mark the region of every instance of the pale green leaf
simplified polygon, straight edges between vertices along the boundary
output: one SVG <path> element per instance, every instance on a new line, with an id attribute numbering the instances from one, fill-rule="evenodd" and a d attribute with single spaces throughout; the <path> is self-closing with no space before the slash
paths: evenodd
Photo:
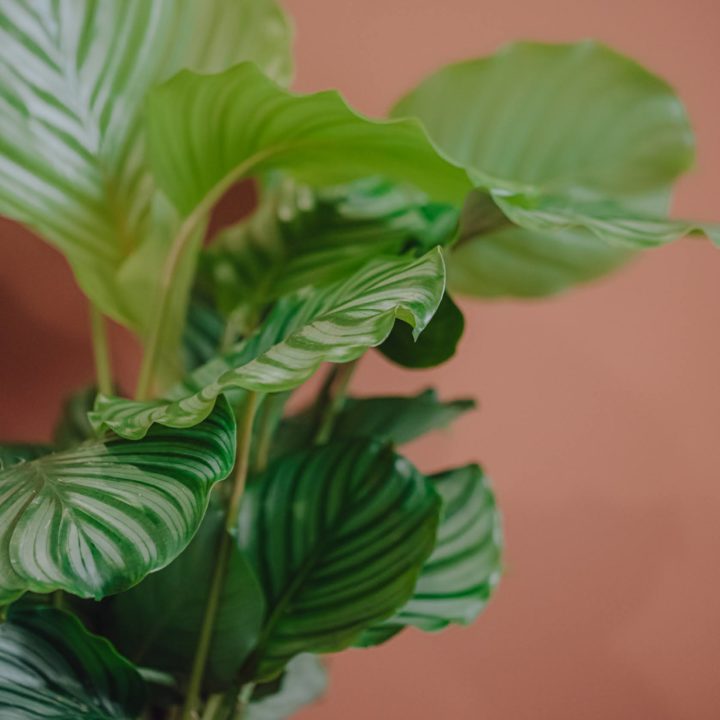
<path id="1" fill-rule="evenodd" d="M 417 259 L 407 257 L 380 259 L 367 265 L 346 281 L 284 298 L 274 308 L 255 335 L 237 345 L 227 354 L 201 367 L 163 400 L 140 402 L 100 396 L 91 419 L 96 427 L 105 427 L 127 438 L 141 438 L 153 423 L 175 427 L 192 426 L 206 416 L 220 394 L 234 388 L 267 392 L 279 392 L 301 385 L 324 362 L 342 363 L 355 359 L 368 349 L 383 342 L 398 318 L 410 324 L 417 335 L 425 328 L 440 303 L 444 290 L 444 266 L 441 249 L 436 249 Z"/>
<path id="2" fill-rule="evenodd" d="M 423 568 L 411 599 L 398 613 L 384 623 L 365 632 L 357 644 L 365 646 L 375 645 L 388 639 L 404 627 L 413 626 L 426 631 L 438 631 L 452 624 L 468 625 L 473 622 L 485 606 L 498 582 L 501 574 L 502 536 L 500 521 L 493 493 L 481 469 L 476 464 L 438 474 L 430 478 L 443 500 L 443 505 L 435 548 Z"/>
<path id="3" fill-rule="evenodd" d="M 646 228 L 633 225 L 634 216 L 663 220 L 671 183 L 693 163 L 693 139 L 685 110 L 670 86 L 632 61 L 594 42 L 584 42 L 572 45 L 521 43 L 506 47 L 493 56 L 451 65 L 432 75 L 396 105 L 393 116 L 419 116 L 434 141 L 448 156 L 468 169 L 476 184 L 492 194 L 474 198 L 483 207 L 466 226 L 456 252 L 452 254 L 449 264 L 451 287 L 467 294 L 487 296 L 547 294 L 600 275 L 624 263 L 645 241 Z M 595 232 L 608 217 L 591 215 L 581 221 L 559 218 L 556 224 L 531 212 L 515 213 L 503 193 L 564 197 L 567 206 L 578 198 L 584 191 L 624 209 L 615 219 L 619 228 L 606 228 L 604 235 Z M 497 218 L 491 198 L 497 200 L 517 228 Z M 616 243 L 616 229 L 625 241 Z M 673 234 L 670 227 L 660 231 L 664 235 Z"/>
<path id="4" fill-rule="evenodd" d="M 147 327 L 147 307 L 178 220 L 175 213 L 161 200 L 146 162 L 143 117 L 148 90 L 183 68 L 215 73 L 244 60 L 252 60 L 278 80 L 286 83 L 290 75 L 290 29 L 275 0 L 126 0 L 122 2 L 91 0 L 4 0 L 0 9 L 0 168 L 0 212 L 30 227 L 62 252 L 71 263 L 81 287 L 105 313 L 142 332 Z M 192 267 L 193 256 L 190 252 L 184 261 Z"/>
<path id="5" fill-rule="evenodd" d="M 127 589 L 149 573 L 167 565 L 187 546 L 202 520 L 213 484 L 226 476 L 233 467 L 235 446 L 235 419 L 229 407 L 223 399 L 205 422 L 186 432 L 157 427 L 139 443 L 120 439 L 87 442 L 74 448 L 10 466 L 0 473 L 0 603 L 24 590 L 45 593 L 60 589 L 82 597 L 98 598 Z"/>
<path id="6" fill-rule="evenodd" d="M 135 720 L 142 709 L 145 697 L 145 685 L 134 667 L 117 653 L 107 640 L 88 633 L 77 619 L 65 612 L 48 608 L 38 608 L 31 610 L 11 610 L 9 619 L 0 625 L 0 716 L 5 720 Z"/>
<path id="7" fill-rule="evenodd" d="M 264 75 L 251 63 L 243 63 L 225 72 L 214 75 L 200 75 L 185 70 L 152 92 L 148 104 L 148 138 L 151 161 L 159 184 L 183 216 L 200 219 L 231 184 L 243 177 L 278 170 L 288 171 L 299 180 L 315 186 L 337 184 L 371 175 L 382 175 L 388 179 L 413 184 L 437 200 L 461 201 L 471 186 L 466 173 L 439 155 L 416 120 L 377 121 L 363 117 L 354 112 L 336 92 L 298 95 L 287 92 Z"/>
<path id="8" fill-rule="evenodd" d="M 432 549 L 440 503 L 432 485 L 407 462 L 387 448 L 368 440 L 334 443 L 279 459 L 247 488 L 238 523 L 238 541 L 256 571 L 264 591 L 268 609 L 260 642 L 245 667 L 244 678 L 267 680 L 279 674 L 290 659 L 303 652 L 334 652 L 349 646 L 363 629 L 389 617 L 411 597 L 420 568 Z"/>

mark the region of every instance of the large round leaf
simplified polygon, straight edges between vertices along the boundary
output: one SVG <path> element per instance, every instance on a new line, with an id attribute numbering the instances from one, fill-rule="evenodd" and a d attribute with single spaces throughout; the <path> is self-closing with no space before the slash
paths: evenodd
<path id="1" fill-rule="evenodd" d="M 134 667 L 117 653 L 107 640 L 89 634 L 75 617 L 61 611 L 45 608 L 11 612 L 9 619 L 0 626 L 0 716 L 5 720 L 134 720 L 141 711 L 145 697 L 144 683 Z"/>
<path id="2" fill-rule="evenodd" d="M 26 590 L 44 593 L 62 589 L 82 597 L 99 597 L 126 589 L 151 572 L 165 566 L 186 547 L 202 520 L 213 484 L 226 476 L 233 467 L 235 448 L 235 420 L 229 407 L 223 399 L 206 421 L 190 430 L 181 431 L 157 428 L 140 442 L 117 439 L 87 442 L 72 449 L 10 466 L 0 473 L 0 603 Z"/>
<path id="3" fill-rule="evenodd" d="M 430 478 L 444 501 L 435 549 L 423 568 L 410 601 L 388 621 L 365 632 L 358 644 L 367 646 L 383 642 L 406 626 L 414 626 L 426 631 L 437 631 L 452 623 L 466 625 L 474 621 L 486 604 L 500 577 L 501 569 L 502 537 L 500 519 L 493 494 L 486 477 L 478 466 L 472 465 L 438 474 Z"/>
<path id="4" fill-rule="evenodd" d="M 255 335 L 233 347 L 230 352 L 197 369 L 186 382 L 172 390 L 167 399 L 148 402 L 139 402 L 99 396 L 92 419 L 95 424 L 130 438 L 142 437 L 153 423 L 176 427 L 192 426 L 208 414 L 219 394 L 238 388 L 263 392 L 277 392 L 297 387 L 310 377 L 322 362 L 349 362 L 386 339 L 397 317 L 411 325 L 416 336 L 426 327 L 440 303 L 444 290 L 444 263 L 440 248 L 436 248 L 418 259 L 410 257 L 382 258 L 365 266 L 345 281 L 315 290 L 310 289 L 284 298 L 276 304 Z"/>
<path id="5" fill-rule="evenodd" d="M 397 104 L 392 115 L 420 117 L 433 140 L 455 161 L 469 168 L 480 186 L 564 195 L 576 199 L 579 190 L 618 200 L 632 219 L 633 212 L 665 213 L 668 189 L 673 180 L 692 164 L 693 140 L 685 110 L 669 86 L 634 62 L 594 42 L 585 42 L 573 45 L 519 44 L 508 46 L 493 56 L 451 65 L 429 77 Z M 486 226 L 474 236 L 471 228 L 465 228 L 463 241 L 450 261 L 451 288 L 473 295 L 537 295 L 557 291 L 572 283 L 593 278 L 623 263 L 631 254 L 631 245 L 616 245 L 596 236 L 585 226 L 592 213 L 574 228 L 565 224 L 538 229 L 527 214 L 524 219 L 531 224 L 513 228 Z"/>
<path id="6" fill-rule="evenodd" d="M 369 441 L 339 442 L 281 458 L 249 486 L 241 508 L 237 540 L 256 570 L 264 591 L 268 609 L 261 638 L 245 672 L 248 677 L 263 680 L 277 675 L 292 657 L 302 652 L 334 652 L 350 645 L 364 628 L 388 618 L 411 597 L 419 571 L 434 543 L 440 501 L 431 484 L 403 459 L 386 447 Z"/>

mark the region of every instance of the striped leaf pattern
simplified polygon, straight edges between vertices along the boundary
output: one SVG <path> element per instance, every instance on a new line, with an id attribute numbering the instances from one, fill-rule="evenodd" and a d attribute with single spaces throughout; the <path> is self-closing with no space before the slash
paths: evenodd
<path id="1" fill-rule="evenodd" d="M 234 388 L 270 392 L 288 390 L 301 384 L 324 362 L 345 363 L 358 357 L 366 350 L 383 342 L 398 318 L 412 325 L 416 336 L 425 328 L 439 305 L 444 291 L 444 264 L 441 250 L 437 248 L 418 259 L 406 257 L 381 259 L 367 265 L 346 281 L 317 290 L 310 290 L 282 299 L 265 320 L 259 331 L 247 341 L 240 343 L 229 353 L 197 369 L 184 384 L 174 389 L 166 400 L 140 402 L 114 398 L 99 397 L 91 419 L 97 428 L 105 427 L 127 438 L 141 438 L 153 423 L 174 427 L 192 426 L 206 417 L 220 394 Z"/>
<path id="2" fill-rule="evenodd" d="M 394 107 L 393 117 L 420 117 L 433 140 L 450 158 L 467 168 L 482 192 L 474 193 L 474 222 L 466 223 L 461 239 L 449 262 L 449 286 L 457 292 L 482 296 L 535 296 L 556 292 L 578 282 L 591 280 L 624 264 L 638 249 L 674 239 L 693 229 L 686 224 L 666 221 L 670 185 L 691 166 L 695 147 L 687 114 L 672 88 L 634 62 L 593 41 L 574 44 L 519 43 L 505 47 L 492 56 L 449 65 L 423 81 Z M 489 223 L 495 202 L 506 216 L 506 222 Z"/>
<path id="3" fill-rule="evenodd" d="M 9 619 L 0 626 L 0 716 L 5 720 L 134 720 L 141 711 L 145 696 L 144 682 L 134 667 L 117 653 L 108 641 L 88 633 L 76 618 L 65 612 L 48 608 L 37 608 L 32 610 L 12 610 Z"/>
<path id="4" fill-rule="evenodd" d="M 223 479 L 233 467 L 235 447 L 235 420 L 227 403 L 223 399 L 209 418 L 189 432 L 157 428 L 139 443 L 118 439 L 88 442 L 75 448 L 11 466 L 0 473 L 0 604 L 23 591 L 45 593 L 61 589 L 82 597 L 99 598 L 129 588 L 150 572 L 165 566 L 186 547 L 202 520 L 213 483 Z"/>
<path id="5" fill-rule="evenodd" d="M 478 466 L 472 465 L 435 475 L 431 479 L 442 498 L 443 506 L 435 548 L 423 568 L 410 601 L 388 621 L 366 631 L 357 644 L 364 646 L 374 645 L 385 641 L 405 627 L 412 626 L 428 631 L 437 631 L 451 624 L 467 625 L 473 622 L 485 606 L 500 578 L 501 570 L 502 538 L 500 520 L 493 494 L 486 477 Z"/>
<path id="6" fill-rule="evenodd" d="M 391 180 L 414 185 L 436 200 L 460 203 L 472 186 L 466 172 L 439 154 L 419 123 L 414 120 L 371 120 L 355 113 L 336 92 L 296 95 L 282 89 L 260 72 L 253 63 L 242 63 L 223 73 L 204 76 L 185 70 L 153 91 L 148 100 L 148 147 L 157 182 L 184 217 L 201 215 L 219 199 L 225 190 L 242 177 L 278 170 L 291 172 L 299 181 L 315 186 L 339 184 L 368 176 L 381 175 Z"/>
<path id="7" fill-rule="evenodd" d="M 369 441 L 334 443 L 280 459 L 247 488 L 238 523 L 238 542 L 252 563 L 264 589 L 268 610 L 261 639 L 246 669 L 247 675 L 263 681 L 279 674 L 288 661 L 301 652 L 334 652 L 349 646 L 363 629 L 390 616 L 411 597 L 419 570 L 432 549 L 435 538 L 440 501 L 433 487 L 407 461 L 394 454 L 390 449 Z"/>
<path id="8" fill-rule="evenodd" d="M 398 255 L 411 251 L 420 253 L 449 242 L 455 230 L 458 214 L 452 206 L 431 203 L 424 194 L 377 178 L 368 178 L 345 185 L 314 189 L 285 177 L 268 188 L 264 194 L 261 205 L 252 217 L 220 232 L 200 258 L 201 285 L 214 295 L 218 307 L 227 315 L 240 306 L 260 307 L 273 300 L 308 286 L 321 287 L 346 278 L 376 257 Z"/>
<path id="9" fill-rule="evenodd" d="M 158 264 L 162 261 L 177 218 L 157 191 L 146 161 L 142 115 L 148 90 L 183 68 L 215 73 L 243 60 L 252 60 L 279 81 L 288 81 L 291 68 L 288 25 L 274 0 L 126 0 L 120 3 L 97 0 L 4 0 L 0 9 L 0 160 L 0 212 L 29 226 L 67 256 L 84 291 L 108 314 L 136 329 L 144 327 L 148 294 L 137 292 L 156 280 Z"/>

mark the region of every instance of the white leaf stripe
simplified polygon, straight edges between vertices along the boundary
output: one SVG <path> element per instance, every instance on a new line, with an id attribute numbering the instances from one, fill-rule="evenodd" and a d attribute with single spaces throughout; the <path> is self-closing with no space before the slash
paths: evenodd
<path id="1" fill-rule="evenodd" d="M 99 597 L 128 588 L 147 574 L 168 564 L 188 544 L 203 517 L 212 485 L 230 472 L 235 457 L 234 416 L 224 400 L 207 420 L 188 432 L 158 428 L 137 444 L 120 439 L 87 443 L 73 449 L 11 466 L 0 475 L 0 599 L 27 590 L 46 593 L 60 588 L 83 597 Z"/>
<path id="2" fill-rule="evenodd" d="M 141 710 L 145 694 L 144 683 L 135 669 L 117 653 L 107 641 L 86 632 L 77 619 L 67 613 L 48 608 L 39 608 L 32 610 L 11 610 L 9 619 L 0 626 L 0 716 L 5 720 L 44 720 L 48 718 L 80 720 L 133 720 Z"/>
<path id="3" fill-rule="evenodd" d="M 411 599 L 388 621 L 365 632 L 357 644 L 365 646 L 381 643 L 406 626 L 411 625 L 426 631 L 437 631 L 452 623 L 465 625 L 471 623 L 484 608 L 499 580 L 501 572 L 502 538 L 500 520 L 492 491 L 481 469 L 474 464 L 434 476 L 430 478 L 443 499 L 443 506 L 436 544 L 430 557 L 423 567 Z"/>
<path id="4" fill-rule="evenodd" d="M 143 314 L 119 275 L 120 266 L 141 244 L 167 229 L 149 223 L 157 192 L 144 158 L 144 136 L 141 113 L 148 90 L 185 66 L 213 73 L 250 58 L 281 82 L 290 79 L 289 28 L 274 0 L 205 0 L 201 5 L 191 0 L 127 0 L 121 3 L 85 0 L 4 0 L 0 9 L 0 71 L 4 81 L 0 90 L 0 211 L 31 227 L 66 254 L 86 292 L 108 313 L 132 325 L 142 325 Z"/>
<path id="5" fill-rule="evenodd" d="M 433 545 L 439 501 L 430 484 L 407 462 L 381 446 L 368 440 L 336 443 L 286 457 L 274 463 L 265 474 L 249 486 L 238 523 L 238 540 L 257 572 L 266 595 L 269 613 L 253 661 L 259 677 L 272 677 L 298 652 L 333 652 L 349 645 L 363 628 L 389 615 L 410 597 L 420 566 Z"/>
<path id="6" fill-rule="evenodd" d="M 357 358 L 368 348 L 381 344 L 389 334 L 397 317 L 412 325 L 416 334 L 423 330 L 437 309 L 444 291 L 444 261 L 439 247 L 418 259 L 404 257 L 383 259 L 370 263 L 346 281 L 283 299 L 264 322 L 259 332 L 248 341 L 239 344 L 228 354 L 198 369 L 164 401 L 138 402 L 99 396 L 91 419 L 96 428 L 105 427 L 127 438 L 141 438 L 153 423 L 174 427 L 189 427 L 202 420 L 212 408 L 217 397 L 233 387 L 270 393 L 288 390 L 301 384 L 324 362 L 346 362 Z"/>

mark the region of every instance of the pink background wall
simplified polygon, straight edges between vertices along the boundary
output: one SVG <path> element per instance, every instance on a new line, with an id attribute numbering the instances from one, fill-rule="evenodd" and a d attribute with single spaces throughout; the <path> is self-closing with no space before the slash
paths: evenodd
<path id="1" fill-rule="evenodd" d="M 380 650 L 351 652 L 332 660 L 332 687 L 327 699 L 301 716 L 307 720 L 398 718 L 470 720 L 716 720 L 720 715 L 720 562 L 720 382 L 720 254 L 696 240 L 653 252 L 606 281 L 556 299 L 533 303 L 464 303 L 469 328 L 456 359 L 432 373 L 405 373 L 372 356 L 363 363 L 355 387 L 368 392 L 415 390 L 434 382 L 445 397 L 478 396 L 483 409 L 460 422 L 452 433 L 436 436 L 412 448 L 412 457 L 426 470 L 479 459 L 494 478 L 507 525 L 507 576 L 489 609 L 473 628 L 428 637 L 410 632 Z M 351 102 L 368 113 L 381 113 L 399 93 L 440 63 L 489 52 L 511 39 L 571 40 L 594 36 L 632 54 L 671 81 L 687 103 L 698 134 L 698 168 L 683 182 L 675 204 L 678 215 L 720 220 L 720 87 L 720 5 L 714 0 L 515 0 L 502 3 L 449 0 L 287 0 L 298 29 L 298 90 L 340 87 Z M 83 303 L 62 260 L 38 242 L 6 223 L 0 224 L 0 438 L 31 439 L 46 435 L 64 389 L 87 382 L 92 372 Z M 131 374 L 136 356 L 116 337 L 122 374 Z"/>

